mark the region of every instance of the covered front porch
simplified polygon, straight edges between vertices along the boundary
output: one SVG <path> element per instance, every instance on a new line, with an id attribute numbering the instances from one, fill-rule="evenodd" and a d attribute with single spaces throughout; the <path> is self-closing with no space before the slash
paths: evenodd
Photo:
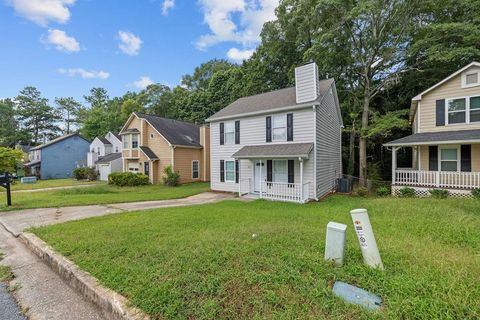
<path id="1" fill-rule="evenodd" d="M 391 147 L 392 155 L 392 193 L 396 192 L 401 187 L 411 187 L 423 194 L 434 188 L 447 189 L 453 194 L 463 194 L 473 189 L 480 188 L 480 130 L 466 130 L 457 132 L 425 133 L 415 134 L 389 143 L 384 146 Z M 412 148 L 412 166 L 406 168 L 397 166 L 397 158 L 398 152 L 406 148 Z"/>
<path id="2" fill-rule="evenodd" d="M 313 198 L 312 193 L 314 186 L 310 172 L 311 162 L 309 156 L 314 144 L 308 143 L 306 144 L 272 145 L 262 146 L 248 146 L 243 148 L 233 155 L 233 158 L 240 162 L 246 163 L 246 165 L 240 165 L 239 168 L 251 168 L 251 170 L 240 171 L 239 176 L 238 191 L 240 196 L 290 202 L 304 203 Z"/>

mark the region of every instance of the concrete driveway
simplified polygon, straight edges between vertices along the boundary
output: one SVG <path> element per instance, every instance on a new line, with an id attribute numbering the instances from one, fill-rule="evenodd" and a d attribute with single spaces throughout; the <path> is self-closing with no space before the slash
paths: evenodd
<path id="1" fill-rule="evenodd" d="M 23 310 L 29 310 L 25 313 L 30 320 L 61 320 L 65 319 L 78 320 L 95 320 L 104 319 L 96 307 L 84 300 L 77 292 L 72 289 L 51 269 L 34 254 L 16 237 L 27 228 L 53 224 L 92 217 L 138 210 L 211 203 L 234 198 L 229 194 L 207 192 L 186 198 L 170 200 L 123 203 L 108 205 L 96 205 L 58 208 L 47 208 L 15 211 L 0 213 L 0 251 L 5 254 L 5 258 L 0 263 L 11 267 L 15 276 L 11 284 L 18 287 L 14 294 Z"/>

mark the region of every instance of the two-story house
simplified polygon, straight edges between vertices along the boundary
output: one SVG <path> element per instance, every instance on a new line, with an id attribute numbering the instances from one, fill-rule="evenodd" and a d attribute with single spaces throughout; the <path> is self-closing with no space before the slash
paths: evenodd
<path id="1" fill-rule="evenodd" d="M 279 90 L 241 98 L 235 101 L 209 118 L 211 133 L 211 190 L 237 192 L 241 195 L 302 203 L 312 199 L 316 200 L 323 197 L 335 189 L 337 179 L 342 173 L 341 146 L 341 133 L 343 125 L 334 79 L 319 80 L 317 64 L 311 63 L 295 69 L 295 86 Z"/>
<path id="2" fill-rule="evenodd" d="M 470 189 L 480 188 L 480 63 L 474 61 L 413 98 L 410 112 L 413 134 L 403 138 L 384 144 L 392 149 L 392 194 L 398 194 L 398 190 L 404 186 L 413 187 L 418 196 L 429 196 L 429 189 L 436 188 L 448 189 L 453 196 L 470 196 Z M 397 168 L 397 153 L 400 148 L 413 148 L 412 168 Z"/>
<path id="3" fill-rule="evenodd" d="M 121 136 L 112 132 L 108 132 L 104 137 L 96 137 L 90 145 L 90 150 L 87 156 L 87 165 L 90 167 L 95 167 L 99 174 L 99 179 L 103 181 L 108 181 L 108 175 L 114 172 L 122 172 L 122 145 Z"/>
<path id="4" fill-rule="evenodd" d="M 65 135 L 52 140 L 44 144 L 31 148 L 29 152 L 29 162 L 25 164 L 28 174 L 40 177 L 40 179 L 65 178 L 70 178 L 74 169 L 79 166 L 84 166 L 86 163 L 86 156 L 89 149 L 89 141 L 77 133 Z"/>
<path id="5" fill-rule="evenodd" d="M 187 122 L 133 112 L 120 132 L 123 144 L 122 159 L 124 172 L 142 173 L 148 175 L 151 183 L 158 183 L 162 181 L 164 167 L 171 166 L 175 172 L 179 173 L 181 183 L 200 181 L 209 181 L 210 177 L 210 149 L 209 126 L 199 125 Z"/>

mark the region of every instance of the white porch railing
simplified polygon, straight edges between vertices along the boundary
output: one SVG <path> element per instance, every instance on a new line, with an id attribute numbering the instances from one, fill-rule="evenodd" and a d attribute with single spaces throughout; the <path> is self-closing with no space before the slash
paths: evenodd
<path id="1" fill-rule="evenodd" d="M 309 189 L 310 185 L 308 182 L 303 184 L 303 189 L 302 184 L 298 183 L 289 183 L 271 182 L 263 181 L 261 191 L 254 192 L 252 184 L 252 180 L 248 178 L 245 179 L 240 179 L 239 184 L 239 194 L 240 196 L 248 194 L 258 195 L 259 198 L 263 198 L 273 200 L 294 202 L 303 203 L 309 199 Z"/>
<path id="2" fill-rule="evenodd" d="M 393 182 L 394 185 L 419 186 L 442 188 L 450 188 L 469 189 L 480 188 L 480 172 L 459 172 L 437 171 L 427 171 L 415 170 L 395 169 L 395 178 Z"/>

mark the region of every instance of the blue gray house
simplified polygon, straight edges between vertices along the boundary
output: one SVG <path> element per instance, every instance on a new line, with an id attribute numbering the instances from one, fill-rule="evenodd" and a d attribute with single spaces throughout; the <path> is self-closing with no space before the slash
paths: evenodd
<path id="1" fill-rule="evenodd" d="M 30 149 L 29 154 L 29 162 L 25 165 L 30 171 L 30 175 L 38 176 L 41 179 L 49 179 L 68 178 L 72 177 L 72 173 L 75 168 L 86 166 L 87 154 L 89 150 L 90 142 L 78 133 L 73 133 L 67 135 L 61 136 L 46 143 Z"/>

